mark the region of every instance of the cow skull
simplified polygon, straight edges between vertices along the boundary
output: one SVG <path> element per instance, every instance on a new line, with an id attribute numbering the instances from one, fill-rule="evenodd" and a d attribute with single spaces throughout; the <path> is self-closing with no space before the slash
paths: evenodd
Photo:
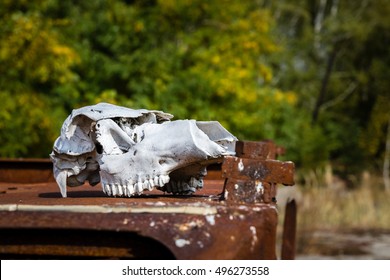
<path id="1" fill-rule="evenodd" d="M 220 162 L 224 155 L 234 155 L 234 146 L 237 139 L 217 122 L 201 122 L 193 120 L 183 120 L 169 121 L 174 116 L 160 111 L 136 110 L 104 103 L 73 110 L 71 115 L 66 119 L 62 127 L 60 137 L 55 141 L 51 158 L 54 164 L 53 170 L 55 178 L 60 188 L 62 196 L 66 198 L 66 186 L 75 186 L 82 185 L 87 180 L 91 185 L 95 185 L 101 181 L 103 190 L 109 196 L 130 196 L 141 193 L 145 190 L 151 190 L 155 188 L 165 192 L 177 194 L 192 194 L 198 189 L 203 187 L 203 179 L 206 174 L 206 166 L 212 163 Z"/>

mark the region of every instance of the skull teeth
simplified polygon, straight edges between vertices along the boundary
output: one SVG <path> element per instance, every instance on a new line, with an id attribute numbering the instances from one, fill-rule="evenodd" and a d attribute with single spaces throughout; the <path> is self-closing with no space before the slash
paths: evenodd
<path id="1" fill-rule="evenodd" d="M 141 194 L 143 190 L 143 183 L 141 182 L 139 182 L 134 185 L 134 189 L 136 194 Z"/>
<path id="2" fill-rule="evenodd" d="M 149 186 L 153 187 L 152 188 L 152 190 L 155 185 L 154 184 L 154 180 L 152 179 L 147 180 L 149 181 Z"/>
<path id="3" fill-rule="evenodd" d="M 112 193 L 111 188 L 108 184 L 103 184 L 103 188 L 104 192 L 105 193 L 109 196 L 111 196 Z"/>
<path id="4" fill-rule="evenodd" d="M 160 188 L 164 187 L 170 180 L 169 175 L 160 175 L 155 177 L 152 179 L 147 179 L 143 181 L 140 181 L 133 183 L 133 180 L 130 179 L 126 184 L 121 184 L 115 183 L 117 184 L 102 182 L 102 188 L 104 193 L 109 196 L 117 196 L 121 197 L 125 196 L 130 197 L 134 195 L 138 195 L 142 194 L 144 190 L 152 191 L 155 187 Z"/>
<path id="5" fill-rule="evenodd" d="M 143 189 L 152 190 L 153 188 L 153 186 L 150 186 L 149 180 L 145 180 L 143 184 Z"/>
<path id="6" fill-rule="evenodd" d="M 123 189 L 121 185 L 115 185 L 117 189 L 118 193 L 119 196 L 123 196 L 124 192 L 124 187 Z"/>
<path id="7" fill-rule="evenodd" d="M 169 175 L 160 175 L 155 177 L 152 179 L 147 179 L 143 181 L 139 181 L 134 183 L 130 180 L 125 184 L 102 183 L 104 193 L 109 196 L 117 196 L 121 197 L 125 196 L 130 197 L 134 195 L 138 195 L 142 194 L 144 190 L 150 191 L 156 188 L 163 191 L 168 193 L 179 194 L 192 194 L 203 187 L 203 179 L 199 178 L 191 177 L 189 181 L 170 181 Z"/>
<path id="8" fill-rule="evenodd" d="M 203 178 L 200 178 L 198 179 L 194 177 L 191 177 L 190 181 L 189 183 L 191 187 L 198 189 L 203 188 L 204 182 L 203 183 Z"/>
<path id="9" fill-rule="evenodd" d="M 133 193 L 134 195 L 134 186 L 132 184 L 128 184 L 127 186 L 126 184 L 127 192 L 127 196 L 130 197 Z"/>
<path id="10" fill-rule="evenodd" d="M 111 188 L 112 196 L 117 196 L 118 192 L 117 193 L 117 189 L 115 185 L 111 185 L 110 188 Z"/>
<path id="11" fill-rule="evenodd" d="M 198 179 L 194 177 L 191 177 L 189 181 L 172 181 L 166 184 L 164 188 L 162 189 L 166 192 L 176 194 L 193 194 L 197 189 L 201 189 L 203 186 L 203 179 Z"/>
<path id="12" fill-rule="evenodd" d="M 161 175 L 160 178 L 162 178 L 164 184 L 165 184 L 169 183 L 170 179 L 169 175 Z"/>

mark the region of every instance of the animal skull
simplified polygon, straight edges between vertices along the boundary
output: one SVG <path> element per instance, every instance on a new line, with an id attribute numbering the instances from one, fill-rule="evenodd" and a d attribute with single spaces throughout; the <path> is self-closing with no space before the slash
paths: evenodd
<path id="1" fill-rule="evenodd" d="M 51 156 L 54 165 L 53 169 L 55 178 L 60 188 L 62 196 L 66 198 L 66 186 L 75 186 L 82 185 L 87 180 L 91 185 L 95 185 L 101 181 L 103 190 L 108 196 L 131 196 L 135 194 L 140 194 L 145 190 L 151 190 L 155 188 L 165 192 L 177 194 L 192 194 L 198 189 L 203 187 L 203 179 L 206 174 L 206 166 L 212 163 L 220 162 L 224 155 L 234 155 L 234 149 L 236 138 L 215 121 L 207 122 L 201 122 L 193 120 L 182 120 L 170 121 L 172 115 L 159 111 L 152 111 L 143 109 L 137 110 L 104 103 L 100 103 L 74 110 L 64 123 L 61 130 L 61 134 L 55 142 Z"/>

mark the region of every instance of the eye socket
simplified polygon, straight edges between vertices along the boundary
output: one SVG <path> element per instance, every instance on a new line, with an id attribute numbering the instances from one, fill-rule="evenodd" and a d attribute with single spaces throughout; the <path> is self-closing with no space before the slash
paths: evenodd
<path id="1" fill-rule="evenodd" d="M 98 142 L 95 143 L 97 153 L 100 154 L 104 153 L 103 152 L 103 148 L 102 145 Z"/>
<path id="2" fill-rule="evenodd" d="M 166 160 L 164 159 L 160 159 L 159 162 L 160 165 L 164 164 L 165 162 L 166 164 Z"/>

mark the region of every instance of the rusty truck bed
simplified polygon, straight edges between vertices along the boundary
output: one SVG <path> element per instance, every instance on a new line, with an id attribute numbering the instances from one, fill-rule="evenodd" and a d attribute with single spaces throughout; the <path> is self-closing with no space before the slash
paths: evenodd
<path id="1" fill-rule="evenodd" d="M 264 159 L 256 171 L 261 171 L 261 176 L 255 180 L 244 179 L 254 174 L 238 174 L 231 180 L 229 173 L 233 174 L 236 157 L 232 157 L 222 166 L 211 166 L 202 190 L 191 196 L 177 196 L 155 191 L 148 192 L 132 198 L 108 197 L 102 192 L 100 184 L 94 187 L 87 185 L 68 189 L 68 198 L 62 198 L 57 185 L 53 179 L 51 161 L 30 159 L 24 160 L 0 160 L 0 255 L 2 259 L 67 259 L 71 258 L 134 259 L 275 259 L 277 215 L 276 203 L 274 199 L 276 180 L 292 185 L 293 164 Z M 259 186 L 259 180 L 263 180 L 264 189 L 261 197 L 252 191 Z M 244 161 L 246 165 L 256 167 L 258 163 Z M 286 237 L 287 245 L 292 243 L 291 235 Z M 256 187 L 251 185 L 252 181 L 257 183 Z M 287 258 L 292 256 L 291 252 L 286 254 Z M 277 171 L 273 176 L 272 169 Z"/>

